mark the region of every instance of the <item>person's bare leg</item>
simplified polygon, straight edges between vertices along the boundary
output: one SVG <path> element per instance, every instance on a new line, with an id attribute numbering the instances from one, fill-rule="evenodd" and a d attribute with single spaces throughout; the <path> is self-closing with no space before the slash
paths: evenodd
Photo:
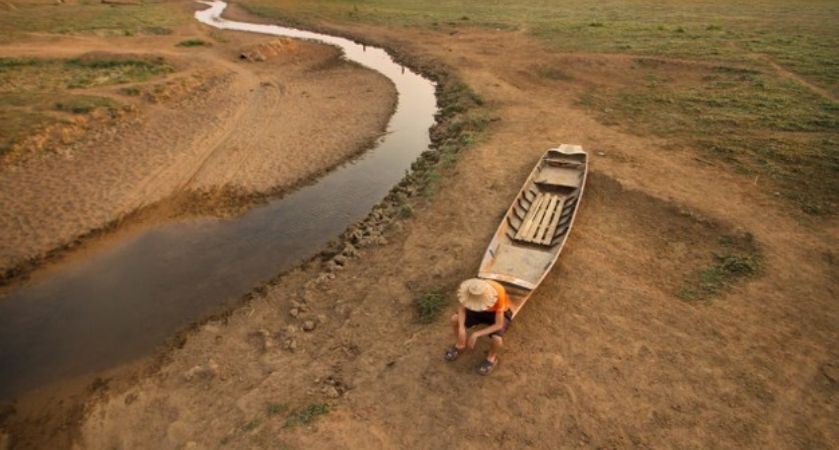
<path id="1" fill-rule="evenodd" d="M 466 345 L 466 334 L 464 333 L 461 334 L 460 330 L 458 314 L 454 314 L 451 318 L 454 333 L 456 340 L 456 348 L 461 351 L 465 349 Z"/>
<path id="2" fill-rule="evenodd" d="M 489 352 L 487 356 L 487 360 L 493 363 L 497 362 L 497 357 L 498 353 L 503 345 L 503 339 L 501 336 L 493 335 L 491 337 L 491 346 Z"/>

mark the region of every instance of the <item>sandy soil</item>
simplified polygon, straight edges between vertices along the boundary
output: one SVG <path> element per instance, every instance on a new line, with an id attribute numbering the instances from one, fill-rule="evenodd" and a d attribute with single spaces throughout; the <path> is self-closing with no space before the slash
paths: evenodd
<path id="1" fill-rule="evenodd" d="M 395 89 L 384 76 L 341 60 L 338 50 L 327 46 L 296 42 L 281 47 L 283 51 L 262 62 L 239 61 L 239 54 L 272 39 L 249 34 L 222 33 L 223 40 L 206 49 L 179 49 L 174 45 L 186 35 L 203 36 L 209 30 L 194 24 L 172 36 L 133 39 L 130 48 L 118 47 L 104 38 L 40 37 L 0 48 L 0 54 L 12 56 L 71 57 L 90 51 L 129 52 L 162 55 L 175 62 L 179 70 L 162 81 L 171 86 L 152 102 L 137 100 L 135 113 L 116 123 L 87 132 L 81 141 L 0 169 L 0 272 L 35 259 L 145 207 L 198 191 L 226 190 L 244 196 L 262 192 L 275 195 L 328 169 L 369 146 L 382 133 L 395 104 Z M 113 95 L 113 87 L 95 90 L 98 94 Z M 225 196 L 226 201 L 235 201 L 237 196 Z"/>
<path id="2" fill-rule="evenodd" d="M 392 44 L 424 61 L 442 61 L 486 98 L 500 121 L 493 125 L 486 140 L 469 150 L 439 184 L 435 195 L 416 204 L 414 217 L 391 228 L 385 245 L 369 248 L 330 281 L 316 264 L 291 272 L 225 320 L 204 324 L 159 370 L 129 388 L 98 391 L 76 442 L 80 448 L 277 448 L 440 448 L 527 447 L 834 448 L 839 442 L 837 421 L 839 310 L 836 303 L 836 220 L 816 222 L 789 211 L 751 182 L 695 157 L 689 149 L 662 151 L 664 142 L 630 135 L 602 125 L 574 105 L 577 92 L 590 87 L 633 82 L 629 59 L 614 56 L 552 53 L 523 36 L 506 32 L 466 31 L 453 35 L 362 28 L 345 30 Z M 481 352 L 472 353 L 451 364 L 442 361 L 442 349 L 451 341 L 444 317 L 430 327 L 414 323 L 412 298 L 429 288 L 451 289 L 475 271 L 487 241 L 533 163 L 545 148 L 562 142 L 579 143 L 593 153 L 592 174 L 579 218 L 561 261 L 513 325 L 497 372 L 485 379 L 473 373 Z M 673 293 L 687 274 L 708 260 L 716 238 L 728 232 L 752 232 L 765 255 L 765 274 L 708 303 L 692 304 L 678 300 Z M 285 427 L 285 414 L 266 414 L 269 402 L 296 408 L 319 402 L 329 403 L 332 412 L 307 426 Z M 558 82 L 533 77 L 532 61 L 563 68 L 571 77 Z M 690 66 L 675 61 L 671 70 L 690 72 Z M 317 325 L 313 331 L 302 331 L 306 319 Z"/>
<path id="3" fill-rule="evenodd" d="M 417 200 L 412 218 L 393 224 L 381 246 L 367 247 L 331 280 L 313 263 L 283 277 L 229 317 L 203 325 L 158 368 L 134 381 L 93 388 L 78 435 L 69 432 L 78 448 L 519 448 L 627 447 L 728 448 L 835 448 L 839 443 L 839 375 L 836 240 L 837 220 L 817 221 L 799 216 L 749 181 L 697 158 L 689 149 L 663 151 L 666 142 L 635 136 L 604 126 L 574 104 L 581 89 L 634 82 L 628 58 L 605 55 L 557 54 L 516 33 L 472 30 L 453 35 L 356 27 L 345 31 L 389 43 L 424 61 L 442 61 L 485 98 L 500 121 L 441 178 L 433 197 Z M 474 370 L 482 355 L 477 351 L 452 364 L 443 362 L 442 351 L 451 341 L 444 317 L 431 326 L 415 324 L 412 303 L 417 293 L 440 287 L 450 294 L 460 280 L 473 275 L 490 236 L 521 183 L 544 148 L 564 142 L 581 144 L 593 154 L 592 173 L 576 226 L 560 261 L 511 328 L 499 368 L 490 378 L 479 377 Z M 716 238 L 731 232 L 752 232 L 765 257 L 765 274 L 706 304 L 681 302 L 673 294 L 686 275 L 708 261 Z M 268 415 L 268 403 L 294 408 L 324 402 L 332 411 L 306 426 L 285 427 L 285 413 Z M 562 68 L 570 77 L 553 82 L 532 76 L 533 61 Z M 45 442 L 31 424 L 13 437 L 23 448 Z M 691 66 L 675 61 L 671 70 L 689 73 Z M 316 327 L 304 332 L 305 321 Z"/>

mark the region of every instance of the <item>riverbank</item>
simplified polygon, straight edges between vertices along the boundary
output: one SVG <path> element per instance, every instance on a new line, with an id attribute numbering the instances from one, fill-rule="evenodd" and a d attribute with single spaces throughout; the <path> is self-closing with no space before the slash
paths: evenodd
<path id="1" fill-rule="evenodd" d="M 65 36 L 35 36 L 3 45 L 0 52 L 4 57 L 50 61 L 77 58 L 84 54 L 141 55 L 164 58 L 173 70 L 165 78 L 84 89 L 85 95 L 107 95 L 127 104 L 119 117 L 102 123 L 88 121 L 78 137 L 24 153 L 3 165 L 0 186 L 0 232 L 4 237 L 0 246 L 0 271 L 4 285 L 23 278 L 46 262 L 53 262 L 83 246 L 92 247 L 120 228 L 139 230 L 188 215 L 232 215 L 305 184 L 368 147 L 381 135 L 395 107 L 396 96 L 392 84 L 379 74 L 341 60 L 336 48 L 235 32 L 219 32 L 190 22 L 163 36 L 108 38 Z M 268 58 L 251 62 L 238 56 L 274 44 Z M 4 73 L 14 89 L 16 74 L 11 68 Z M 189 38 L 207 45 L 178 46 Z M 129 45 L 131 53 L 120 50 Z"/>
<path id="2" fill-rule="evenodd" d="M 224 320 L 205 324 L 154 374 L 126 390 L 106 393 L 91 408 L 79 442 L 92 448 L 147 443 L 201 447 L 362 447 L 369 448 L 465 446 L 477 440 L 499 447 L 513 443 L 540 447 L 558 440 L 569 447 L 698 445 L 703 446 L 827 446 L 837 438 L 828 418 L 835 402 L 835 306 L 831 300 L 836 270 L 829 246 L 836 233 L 836 222 L 805 219 L 751 182 L 696 157 L 690 149 L 664 152 L 670 143 L 604 125 L 577 103 L 578 96 L 593 85 L 621 82 L 632 74 L 633 59 L 607 55 L 557 53 L 518 33 L 469 29 L 455 34 L 354 25 L 337 31 L 396 47 L 420 60 L 439 61 L 473 87 L 496 121 L 479 142 L 435 178 L 432 196 L 410 199 L 408 218 L 388 228 L 381 245 L 360 251 L 360 261 L 345 260 L 342 266 L 311 264 L 282 277 Z M 556 270 L 535 295 L 510 332 L 500 368 L 488 379 L 473 374 L 481 352 L 447 365 L 440 354 L 450 340 L 443 313 L 430 326 L 417 323 L 413 304 L 431 290 L 448 298 L 459 280 L 472 275 L 489 237 L 519 185 L 543 150 L 560 142 L 580 143 L 593 154 L 592 175 L 575 230 Z M 679 291 L 733 242 L 748 235 L 761 254 L 761 274 L 729 286 L 704 302 L 679 298 Z M 533 63 L 570 72 L 566 77 L 534 76 Z M 794 260 L 796 274 L 785 270 Z"/>
<path id="3" fill-rule="evenodd" d="M 61 432 L 81 448 L 148 446 L 204 448 L 347 447 L 386 448 L 504 446 L 629 447 L 828 447 L 839 439 L 831 421 L 836 405 L 837 331 L 835 242 L 837 221 L 804 216 L 748 178 L 707 160 L 695 149 L 605 124 L 578 98 L 590 89 L 609 89 L 644 77 L 637 71 L 649 66 L 631 56 L 557 52 L 522 33 L 488 29 L 428 30 L 322 23 L 316 26 L 389 46 L 429 65 L 447 68 L 476 91 L 491 122 L 470 148 L 428 174 L 426 188 L 397 197 L 400 220 L 391 224 L 374 211 L 370 220 L 383 223 L 381 236 L 358 230 L 364 246 L 341 247 L 255 291 L 241 308 L 197 328 L 155 366 L 130 381 L 116 378 L 92 385 L 73 420 Z M 442 350 L 451 342 L 444 312 L 428 325 L 419 323 L 413 305 L 428 292 L 440 291 L 453 309 L 453 287 L 473 274 L 490 236 L 532 165 L 544 149 L 562 142 L 582 144 L 592 155 L 592 174 L 573 234 L 558 264 L 508 332 L 500 367 L 487 379 L 473 374 L 481 352 L 466 355 L 453 365 L 442 361 Z M 759 249 L 761 272 L 725 286 L 707 299 L 691 300 L 678 294 L 698 274 L 713 274 L 714 262 L 740 240 Z M 677 61 L 652 62 L 676 74 L 697 69 Z M 16 435 L 20 442 L 33 442 L 44 429 L 33 427 Z"/>

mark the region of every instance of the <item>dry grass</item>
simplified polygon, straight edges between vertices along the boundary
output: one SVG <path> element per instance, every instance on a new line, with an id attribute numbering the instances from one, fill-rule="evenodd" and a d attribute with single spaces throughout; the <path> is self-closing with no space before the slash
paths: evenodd
<path id="1" fill-rule="evenodd" d="M 560 51 L 580 51 L 627 54 L 693 60 L 719 67 L 690 84 L 658 74 L 655 66 L 639 67 L 641 84 L 610 92 L 593 92 L 580 100 L 605 122 L 641 134 L 667 137 L 676 146 L 690 146 L 722 162 L 730 169 L 761 180 L 761 185 L 783 196 L 808 214 L 835 214 L 839 189 L 839 106 L 795 79 L 776 73 L 773 63 L 835 98 L 839 96 L 839 9 L 834 1 L 783 2 L 779 0 L 735 4 L 719 1 L 668 1 L 651 3 L 643 0 L 601 2 L 530 0 L 519 2 L 487 2 L 452 0 L 424 3 L 407 0 L 371 0 L 361 3 L 349 0 L 325 0 L 306 2 L 287 0 L 244 0 L 243 5 L 254 13 L 291 23 L 332 21 L 427 28 L 450 33 L 463 26 L 523 30 Z M 568 81 L 562 69 L 546 68 L 539 74 L 547 79 Z"/>

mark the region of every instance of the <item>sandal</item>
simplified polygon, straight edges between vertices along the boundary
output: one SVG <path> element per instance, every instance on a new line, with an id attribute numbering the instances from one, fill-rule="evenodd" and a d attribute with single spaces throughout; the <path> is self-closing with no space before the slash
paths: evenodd
<path id="1" fill-rule="evenodd" d="M 486 359 L 480 363 L 478 369 L 478 373 L 484 376 L 489 375 L 497 364 L 499 364 L 497 360 L 493 362 Z"/>
<path id="2" fill-rule="evenodd" d="M 459 349 L 454 345 L 453 345 L 447 349 L 445 353 L 445 359 L 450 362 L 455 361 L 460 355 L 463 349 Z"/>

